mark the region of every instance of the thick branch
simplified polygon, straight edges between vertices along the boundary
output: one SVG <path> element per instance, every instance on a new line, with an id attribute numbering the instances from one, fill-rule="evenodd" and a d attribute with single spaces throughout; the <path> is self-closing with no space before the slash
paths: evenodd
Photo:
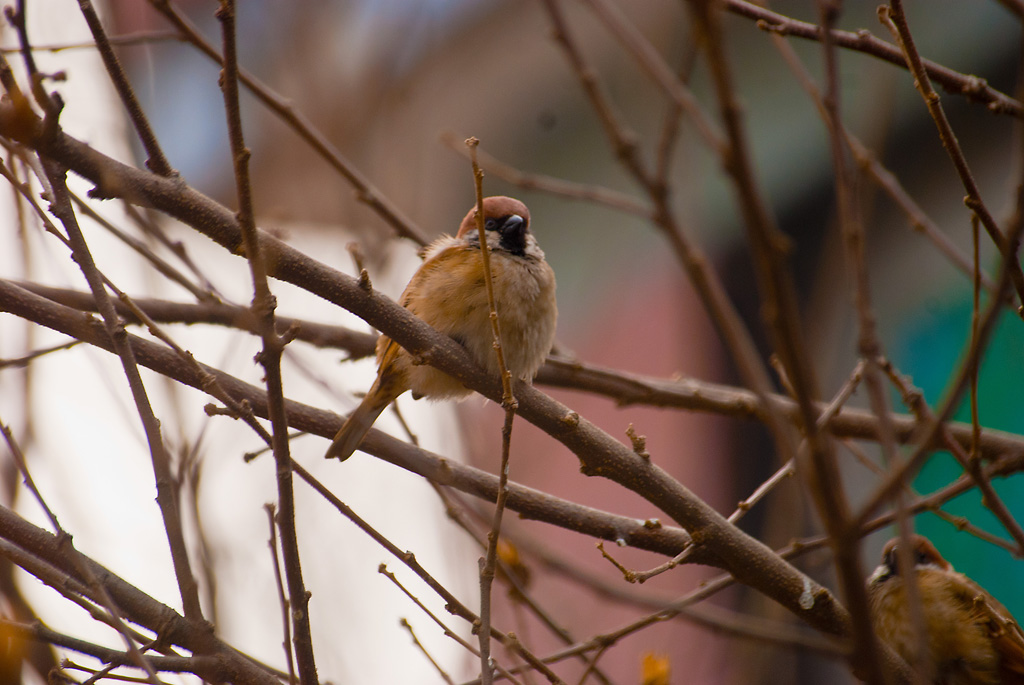
<path id="1" fill-rule="evenodd" d="M 507 505 L 525 518 L 542 521 L 597 538 L 613 541 L 621 540 L 628 545 L 670 556 L 678 554 L 691 539 L 683 530 L 633 518 L 612 514 L 573 503 L 512 482 Z M 376 430 L 371 430 L 361 447 L 364 451 L 440 484 L 450 486 L 474 496 L 495 501 L 499 478 L 485 472 L 435 455 Z M 170 349 L 130 334 L 128 338 L 139 364 L 189 386 L 208 393 L 204 374 L 215 377 L 219 385 L 237 401 L 246 401 L 257 416 L 267 418 L 266 392 L 217 369 L 201 365 L 201 372 Z M 8 312 L 71 336 L 108 351 L 113 351 L 112 342 L 96 319 L 22 290 L 10 282 L 0 279 L 0 311 Z M 329 438 L 340 428 L 342 419 L 334 413 L 287 400 L 288 423 L 292 427 Z"/>
<path id="2" fill-rule="evenodd" d="M 178 645 L 193 652 L 200 652 L 218 659 L 218 670 L 222 679 L 259 685 L 280 685 L 276 677 L 209 633 L 208 627 L 193 624 L 169 607 L 159 602 L 99 564 L 81 554 L 72 559 L 65 553 L 66 547 L 58 537 L 29 523 L 7 508 L 0 506 L 0 526 L 5 538 L 86 585 L 86 575 L 77 564 L 86 564 L 88 573 L 98 579 L 127 618 L 157 634 L 167 643 Z"/>
<path id="3" fill-rule="evenodd" d="M 691 532 L 706 550 L 742 582 L 766 594 L 820 630 L 839 635 L 849 635 L 849 615 L 824 588 L 773 554 L 768 547 L 729 524 L 725 518 L 661 469 L 574 412 L 532 387 L 523 387 L 520 398 L 520 415 L 566 445 L 581 460 L 581 470 L 588 475 L 600 475 L 635 491 Z M 270 275 L 295 284 L 357 314 L 418 357 L 496 402 L 501 398 L 500 382 L 476 366 L 459 344 L 438 332 L 386 297 L 361 287 L 358 281 L 312 259 L 263 232 L 259 241 Z M 50 137 L 42 136 L 41 123 L 35 115 L 0 103 L 0 135 L 13 137 L 60 161 L 98 185 L 98 194 L 104 197 L 118 196 L 162 210 L 203 233 L 237 255 L 241 244 L 241 234 L 231 212 L 182 183 L 166 179 L 120 164 L 59 131 Z"/>
<path id="4" fill-rule="evenodd" d="M 648 376 L 553 356 L 549 358 L 534 381 L 539 385 L 574 390 L 608 397 L 620 406 L 641 405 L 703 412 L 753 421 L 764 421 L 767 413 L 756 394 L 746 389 L 692 378 L 672 379 Z M 153 298 L 133 298 L 133 303 L 158 323 L 210 324 L 243 330 L 256 334 L 249 308 L 221 303 L 185 303 Z M 276 316 L 279 334 L 290 328 L 295 338 L 317 346 L 344 349 L 354 359 L 372 355 L 377 336 L 334 325 Z M 875 441 L 879 439 L 878 419 L 872 412 L 845 407 L 828 419 L 827 428 L 835 437 Z M 987 460 L 1024 457 L 1024 438 L 1011 433 L 985 428 L 979 435 L 980 454 Z M 57 303 L 82 311 L 96 311 L 96 303 L 91 293 L 24 282 L 5 281 Z M 889 418 L 899 444 L 914 444 L 923 425 L 920 419 L 908 414 L 892 414 Z M 945 425 L 952 439 L 966 449 L 970 449 L 973 436 L 972 425 L 950 421 Z M 794 424 L 798 419 L 798 409 L 791 398 L 774 394 L 769 396 L 775 409 Z M 112 300 L 119 315 L 130 324 L 141 323 L 122 301 Z M 817 403 L 816 410 L 819 414 L 826 409 L 825 403 Z"/>

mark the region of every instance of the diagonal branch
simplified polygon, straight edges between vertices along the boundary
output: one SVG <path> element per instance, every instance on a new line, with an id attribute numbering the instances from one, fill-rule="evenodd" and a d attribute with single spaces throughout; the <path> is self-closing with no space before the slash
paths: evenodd
<path id="1" fill-rule="evenodd" d="M 1011 281 L 1021 304 L 1017 312 L 1024 317 L 1024 272 L 1017 257 L 1019 240 L 1007 240 L 983 201 L 965 156 L 946 116 L 939 97 L 932 87 L 922 60 L 916 49 L 900 0 L 891 0 L 891 6 L 881 5 L 878 10 L 880 21 L 887 26 L 899 42 L 907 67 L 914 76 L 914 83 L 921 95 L 929 112 L 935 123 L 942 144 L 950 158 L 967 194 L 963 202 L 980 220 L 993 243 L 1003 257 L 1008 269 Z"/>
<path id="2" fill-rule="evenodd" d="M 748 139 L 732 83 L 731 67 L 727 58 L 719 4 L 710 0 L 693 0 L 690 4 L 695 22 L 702 39 L 729 146 L 721 161 L 732 180 L 753 255 L 764 316 L 775 352 L 781 361 L 800 410 L 800 429 L 804 439 L 800 448 L 795 448 L 793 431 L 775 431 L 776 445 L 784 457 L 796 453 L 798 469 L 807 480 L 812 499 L 833 543 L 837 574 L 852 619 L 854 647 L 851 665 L 871 682 L 881 682 L 883 678 L 871 629 L 859 555 L 858 532 L 850 528 L 850 510 L 844 491 L 832 439 L 817 426 L 815 403 L 818 393 L 809 355 L 801 329 L 792 275 L 788 267 L 788 241 L 778 228 L 756 182 Z M 898 672 L 899 663 L 887 658 L 887 666 L 891 672 Z"/>
<path id="3" fill-rule="evenodd" d="M 422 245 L 427 242 L 421 230 L 396 207 L 348 160 L 330 142 L 324 134 L 315 128 L 311 122 L 284 99 L 247 72 L 240 71 L 239 79 L 253 94 L 256 98 L 277 115 L 303 139 L 315 152 L 348 181 L 356 191 L 357 198 L 367 205 L 400 235 Z M 213 46 L 203 38 L 198 29 L 168 0 L 149 0 L 150 4 L 178 29 L 183 38 L 193 45 L 204 55 L 223 67 L 223 58 Z"/>
<path id="4" fill-rule="evenodd" d="M 1024 118 L 1024 104 L 989 86 L 985 80 L 976 76 L 961 73 L 929 60 L 922 60 L 922 65 L 929 77 L 949 92 L 960 95 L 983 104 L 993 113 L 1010 115 L 1019 118 Z M 785 36 L 792 36 L 817 41 L 822 41 L 822 28 L 814 24 L 797 20 L 744 0 L 723 0 L 725 9 L 737 15 L 756 20 L 758 28 Z M 900 67 L 906 67 L 906 62 L 900 48 L 878 38 L 865 29 L 853 32 L 832 29 L 829 33 L 830 40 L 838 47 L 856 51 L 878 58 Z"/>
<path id="5" fill-rule="evenodd" d="M 849 635 L 849 616 L 827 590 L 773 554 L 768 547 L 729 524 L 728 520 L 661 469 L 574 412 L 531 386 L 520 391 L 520 415 L 566 445 L 580 460 L 584 474 L 603 476 L 637 492 L 688 530 L 701 532 L 701 548 L 707 559 L 716 559 L 742 582 L 766 594 L 818 629 L 837 635 Z M 385 296 L 360 286 L 359 281 L 322 264 L 261 231 L 260 246 L 265 255 L 269 275 L 293 283 L 360 316 L 426 362 L 494 401 L 501 401 L 500 383 L 477 367 L 458 343 L 439 333 Z M 61 132 L 49 137 L 42 135 L 42 124 L 35 115 L 0 102 L 0 133 L 37 147 L 40 154 L 57 159 L 98 185 L 97 194 L 104 197 L 116 196 L 159 209 L 184 222 L 238 255 L 242 236 L 231 212 L 187 186 L 123 165 Z M 810 586 L 814 603 L 801 602 Z"/>
<path id="6" fill-rule="evenodd" d="M 124 106 L 142 144 L 148 156 L 146 166 L 152 171 L 162 176 L 171 176 L 176 174 L 161 149 L 154 133 L 130 84 L 126 74 L 111 46 L 110 42 L 96 12 L 91 0 L 79 0 L 79 7 L 93 36 L 107 72 Z"/>
<path id="7" fill-rule="evenodd" d="M 508 506 L 524 518 L 545 522 L 600 539 L 623 542 L 630 546 L 670 556 L 677 554 L 691 539 L 684 531 L 655 522 L 612 514 L 564 500 L 516 483 L 510 483 Z M 366 452 L 435 482 L 493 502 L 497 496 L 498 478 L 481 470 L 437 456 L 373 429 L 365 440 Z M 209 393 L 210 386 L 205 379 L 210 376 L 238 403 L 247 403 L 256 415 L 266 418 L 268 414 L 266 391 L 209 366 L 185 361 L 171 349 L 129 334 L 128 338 L 139 364 L 184 384 Z M 8 312 L 74 337 L 105 350 L 113 351 L 113 344 L 100 323 L 93 318 L 31 294 L 0 278 L 0 311 Z M 341 426 L 341 418 L 331 412 L 288 400 L 286 404 L 290 426 L 325 437 L 332 437 Z"/>
<path id="8" fill-rule="evenodd" d="M 166 446 L 161 435 L 160 425 L 154 413 L 132 351 L 127 342 L 127 335 L 117 315 L 75 216 L 65 182 L 65 172 L 57 163 L 43 159 L 50 187 L 51 199 L 51 211 L 64 225 L 74 254 L 95 298 L 106 328 L 120 359 L 147 438 L 157 491 L 157 501 L 162 515 L 185 613 L 187 619 L 201 623 L 203 619 L 196 580 L 192 572 L 181 523 L 181 514 L 175 488 L 175 480 Z"/>

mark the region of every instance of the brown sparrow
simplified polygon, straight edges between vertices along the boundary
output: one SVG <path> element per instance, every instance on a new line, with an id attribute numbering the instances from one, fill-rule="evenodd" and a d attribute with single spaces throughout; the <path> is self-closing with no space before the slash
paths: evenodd
<path id="1" fill-rule="evenodd" d="M 524 203 L 509 197 L 495 196 L 483 199 L 484 222 L 489 249 L 495 302 L 501 328 L 503 356 L 513 379 L 532 380 L 553 345 L 557 315 L 554 274 L 530 231 L 530 213 Z M 455 237 L 444 235 L 425 248 L 424 261 L 409 282 L 399 302 L 423 321 L 460 343 L 478 364 L 495 376 L 499 371 L 492 331 L 474 206 L 463 220 Z M 381 412 L 405 390 L 412 390 L 413 396 L 434 399 L 463 398 L 472 392 L 459 381 L 427 365 L 416 364 L 407 351 L 383 334 L 377 343 L 378 376 L 365 397 L 338 432 L 325 456 L 345 460 L 352 454 Z"/>
<path id="2" fill-rule="evenodd" d="M 910 664 L 924 666 L 937 683 L 943 685 L 1024 685 L 1024 633 L 1006 609 L 982 588 L 962 574 L 955 572 L 949 562 L 943 559 L 930 541 L 920 536 L 912 536 L 914 572 L 922 606 L 927 654 L 923 663 L 917 654 L 918 640 L 912 622 L 903 573 L 898 561 L 899 538 L 891 539 L 884 548 L 882 561 L 868 581 L 869 602 L 876 634 Z"/>

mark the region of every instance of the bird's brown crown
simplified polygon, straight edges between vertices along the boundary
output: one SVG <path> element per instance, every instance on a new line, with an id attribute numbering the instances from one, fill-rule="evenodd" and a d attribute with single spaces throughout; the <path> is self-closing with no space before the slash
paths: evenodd
<path id="1" fill-rule="evenodd" d="M 952 570 L 951 566 L 939 553 L 933 544 L 925 537 L 918 535 L 913 535 L 910 539 L 912 547 L 912 556 L 915 567 L 931 566 L 946 570 Z M 899 562 L 899 549 L 900 537 L 889 540 L 883 548 L 882 563 L 888 570 L 890 575 L 898 574 Z"/>
<path id="2" fill-rule="evenodd" d="M 493 219 L 503 219 L 515 215 L 521 217 L 525 223 L 528 231 L 530 219 L 529 211 L 525 204 L 514 198 L 503 196 L 491 196 L 483 199 L 484 220 Z M 468 232 L 477 230 L 476 221 L 476 206 L 474 205 L 463 219 L 456 237 L 462 238 Z"/>

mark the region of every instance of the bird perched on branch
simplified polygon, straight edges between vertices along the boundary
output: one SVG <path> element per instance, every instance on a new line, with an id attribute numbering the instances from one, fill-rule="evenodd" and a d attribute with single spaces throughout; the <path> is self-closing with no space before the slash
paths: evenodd
<path id="1" fill-rule="evenodd" d="M 484 223 L 490 258 L 495 303 L 500 324 L 504 361 L 513 378 L 531 381 L 553 345 L 557 315 L 554 274 L 530 230 L 530 212 L 521 201 L 508 197 L 496 196 L 483 199 Z M 400 299 L 401 304 L 432 327 L 458 341 L 478 364 L 494 375 L 499 373 L 490 317 L 475 205 L 464 218 L 455 237 L 444 235 L 425 248 L 424 262 L 413 276 Z M 345 460 L 354 452 L 381 412 L 405 390 L 412 390 L 414 396 L 434 399 L 463 398 L 472 392 L 456 379 L 425 364 L 416 364 L 408 351 L 383 334 L 377 344 L 378 376 L 366 396 L 337 433 L 325 457 Z"/>
<path id="2" fill-rule="evenodd" d="M 869 602 L 876 634 L 913 666 L 925 669 L 938 685 L 1024 685 L 1024 633 L 1006 609 L 975 582 L 955 571 L 927 538 L 913 535 L 911 555 L 923 620 L 925 656 L 918 656 L 919 642 L 908 597 L 906 581 L 909 576 L 900 565 L 899 538 L 891 539 L 884 547 L 882 562 L 870 577 L 868 585 Z"/>

